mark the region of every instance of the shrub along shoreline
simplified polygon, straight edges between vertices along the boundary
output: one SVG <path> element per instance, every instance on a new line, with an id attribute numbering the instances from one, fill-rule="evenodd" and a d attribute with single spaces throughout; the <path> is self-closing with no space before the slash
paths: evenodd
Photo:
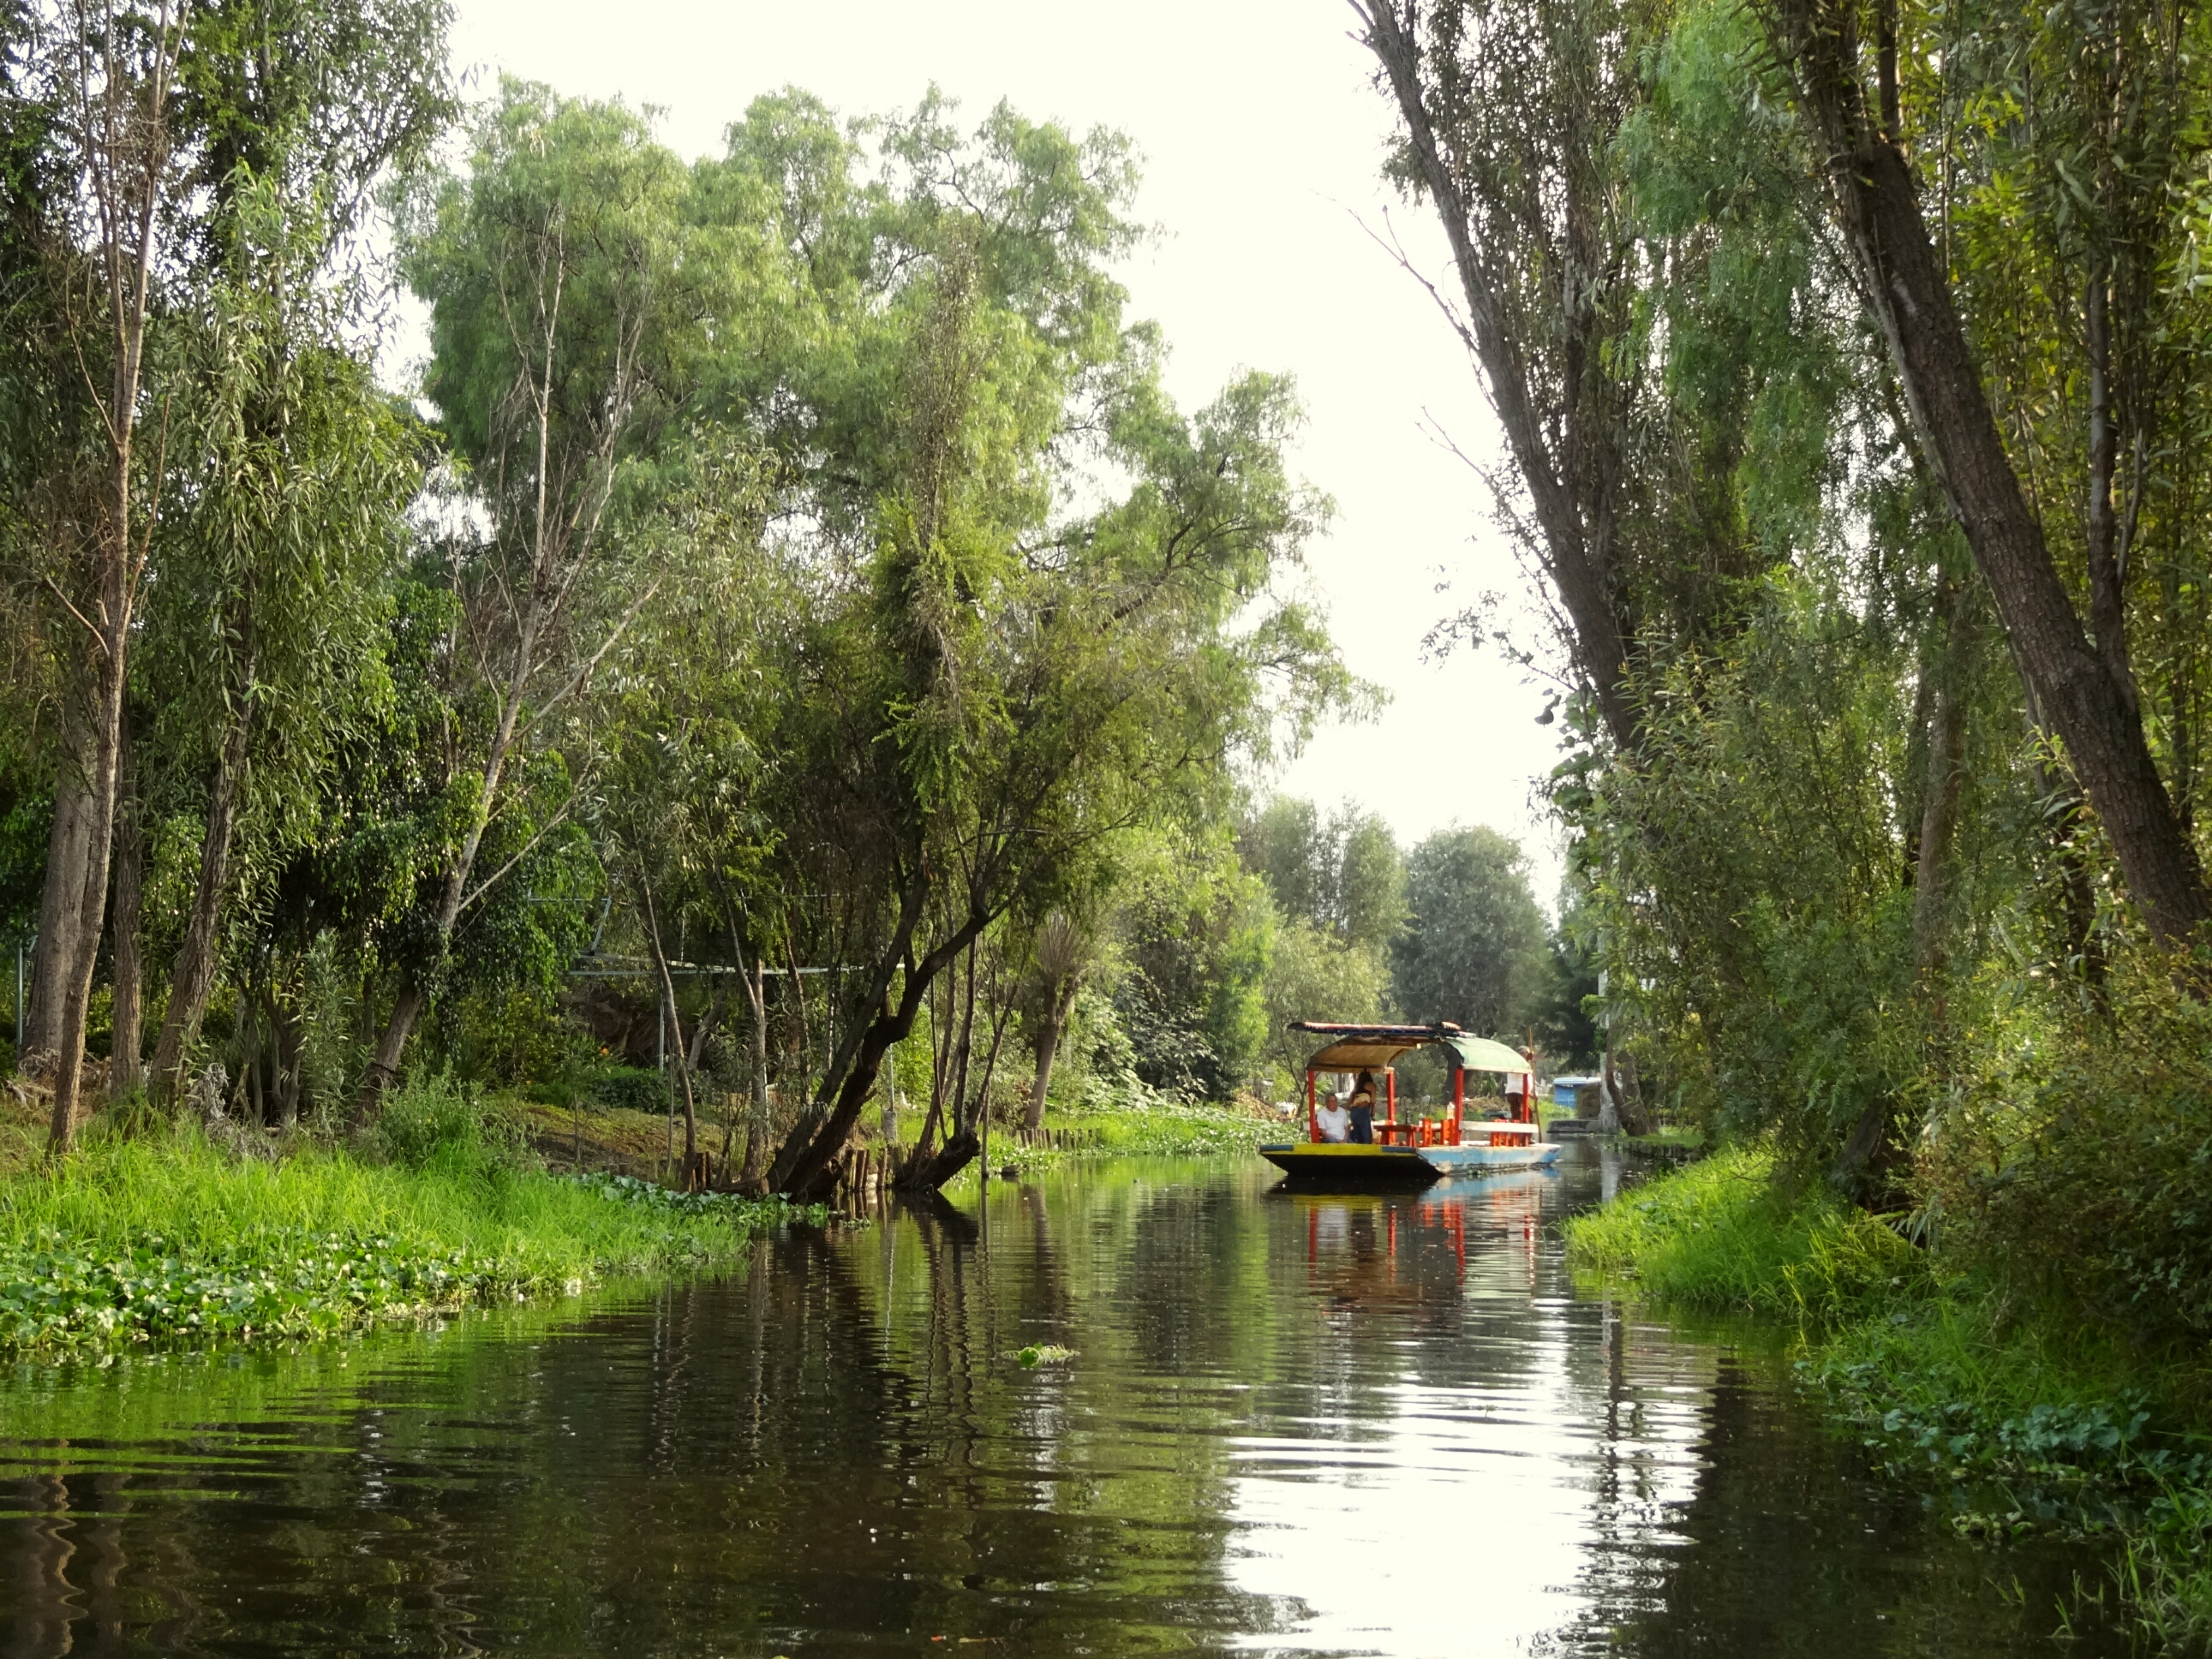
<path id="1" fill-rule="evenodd" d="M 2150 1635 L 2171 1643 L 2212 1637 L 2212 1363 L 2189 1345 L 2148 1346 L 2064 1301 L 1954 1267 L 1902 1217 L 1893 1224 L 1842 1202 L 1823 1187 L 1790 1185 L 1767 1148 L 1739 1146 L 1634 1188 L 1566 1227 L 1571 1263 L 1585 1273 L 1663 1306 L 1781 1317 L 1796 1324 L 1798 1376 L 1891 1476 L 1929 1486 L 1950 1504 L 1952 1524 L 1963 1534 L 1993 1540 L 2052 1530 L 2118 1540 L 2119 1589 Z"/>
<path id="2" fill-rule="evenodd" d="M 606 1277 L 701 1267 L 730 1257 L 746 1239 L 808 1212 L 777 1201 L 675 1193 L 640 1181 L 548 1174 L 522 1150 L 520 1137 L 466 1097 L 438 1081 L 397 1091 L 376 1133 L 360 1146 L 341 1146 L 302 1133 L 272 1152 L 257 1137 L 191 1125 L 98 1128 L 67 1162 L 34 1164 L 0 1176 L 0 1351 L 62 1357 L 137 1345 L 328 1336 L 383 1319 L 534 1295 L 574 1293 Z"/>

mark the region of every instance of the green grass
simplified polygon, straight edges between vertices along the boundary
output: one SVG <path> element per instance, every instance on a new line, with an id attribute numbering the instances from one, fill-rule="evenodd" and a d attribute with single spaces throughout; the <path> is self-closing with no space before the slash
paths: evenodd
<path id="1" fill-rule="evenodd" d="M 1290 1138 L 1291 1127 L 1224 1104 L 1160 1103 L 1143 1107 L 1102 1109 L 1066 1118 L 1064 1126 L 1091 1132 L 1097 1139 L 1097 1151 L 1109 1155 L 1202 1156 L 1247 1151 L 1264 1142 Z"/>
<path id="2" fill-rule="evenodd" d="M 1876 1303 L 1914 1297 L 1927 1288 L 1924 1259 L 1888 1226 L 1817 1191 L 1793 1194 L 1777 1185 L 1774 1158 L 1762 1148 L 1734 1148 L 1628 1191 L 1602 1210 L 1572 1220 L 1566 1228 L 1571 1261 L 1579 1267 L 1599 1276 L 1630 1283 L 1655 1301 L 1712 1310 L 1787 1316 L 1830 1325 Z"/>
<path id="3" fill-rule="evenodd" d="M 1799 1374 L 1892 1476 L 1948 1491 L 1954 1525 L 1967 1534 L 1993 1540 L 2047 1528 L 2117 1535 L 2121 1546 L 2120 1586 L 2139 1622 L 2161 1642 L 2179 1643 L 2212 1637 L 2212 1437 L 2203 1430 L 2212 1376 L 2203 1354 L 2142 1349 L 2116 1328 L 2084 1321 L 2069 1304 L 2036 1301 L 1960 1272 L 1818 1188 L 1795 1190 L 1780 1182 L 1768 1151 L 1738 1147 L 1625 1192 L 1609 1206 L 1568 1224 L 1570 1260 L 1584 1273 L 1665 1305 L 1784 1317 L 1796 1325 Z"/>
<path id="4" fill-rule="evenodd" d="M 1694 1127 L 1681 1126 L 1664 1126 L 1645 1135 L 1627 1137 L 1632 1145 L 1696 1149 L 1704 1146 L 1705 1138 L 1703 1131 Z"/>
<path id="5" fill-rule="evenodd" d="M 1002 1129 L 994 1131 L 992 1160 L 994 1168 L 1011 1163 L 1030 1171 L 1059 1167 L 1070 1160 L 1131 1156 L 1200 1157 L 1245 1152 L 1263 1143 L 1295 1138 L 1304 1128 L 1227 1103 L 1160 1102 L 1150 1104 L 1054 1109 L 1047 1120 L 1051 1129 L 1073 1132 L 1084 1138 L 1080 1145 L 1069 1148 L 1029 1147 Z"/>
<path id="6" fill-rule="evenodd" d="M 436 1308 L 578 1289 L 603 1277 L 707 1263 L 791 1212 L 778 1204 L 675 1194 L 639 1182 L 559 1177 L 534 1169 L 497 1139 L 432 1124 L 402 1100 L 392 1115 L 399 1132 L 370 1154 L 315 1145 L 301 1137 L 279 1158 L 244 1156 L 189 1127 L 94 1135 L 70 1159 L 0 1177 L 0 1346 L 19 1352 L 69 1352 L 153 1341 L 324 1335 L 374 1320 Z"/>

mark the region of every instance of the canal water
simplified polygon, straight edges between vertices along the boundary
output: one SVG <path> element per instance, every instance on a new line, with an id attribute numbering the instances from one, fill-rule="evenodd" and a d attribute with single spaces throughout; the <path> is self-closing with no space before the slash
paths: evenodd
<path id="1" fill-rule="evenodd" d="M 2073 1640 L 2056 1637 L 2075 1573 L 2094 1591 L 2105 1569 L 2084 1551 L 1976 1547 L 1912 1496 L 1869 1480 L 1856 1445 L 1823 1431 L 1771 1340 L 1690 1329 L 1573 1287 L 1558 1225 L 1619 1177 L 1597 1148 L 1573 1148 L 1563 1169 L 1390 1198 L 1287 1195 L 1257 1160 L 1099 1164 L 966 1191 L 942 1210 L 762 1241 L 739 1272 L 305 1348 L 0 1372 L 0 1653 L 714 1655 L 1275 1653 L 1393 1655 L 2087 1655 L 2125 1650 L 2075 1613 Z"/>

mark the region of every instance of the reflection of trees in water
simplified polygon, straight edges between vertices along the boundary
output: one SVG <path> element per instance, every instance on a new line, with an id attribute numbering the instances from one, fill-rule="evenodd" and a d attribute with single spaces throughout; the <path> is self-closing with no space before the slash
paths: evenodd
<path id="1" fill-rule="evenodd" d="M 1550 1360 L 1540 1326 L 1550 1317 L 1529 1305 L 1543 1267 L 1543 1220 L 1559 1188 L 1553 1176 L 1536 1174 L 1437 1186 L 1416 1194 L 1272 1194 L 1265 1205 L 1276 1296 L 1318 1323 L 1313 1345 L 1291 1353 L 1266 1392 L 1270 1432 L 1296 1432 L 1302 1423 L 1333 1436 L 1332 1421 L 1387 1423 L 1400 1412 L 1398 1391 L 1406 1387 L 1505 1393 L 1528 1386 Z"/>
<path id="2" fill-rule="evenodd" d="M 567 1324 L 543 1316 L 497 1339 L 380 1337 L 355 1350 L 389 1368 L 360 1382 L 311 1353 L 302 1363 L 319 1392 L 269 1387 L 229 1399 L 223 1373 L 161 1377 L 167 1423 L 207 1408 L 224 1423 L 126 1479 L 168 1490 L 158 1521 L 118 1510 L 114 1475 L 72 1475 L 114 1522 L 76 1519 L 59 1476 L 15 1493 L 32 1521 L 10 1523 L 3 1571 L 20 1590 L 0 1619 L 7 1653 L 63 1653 L 102 1626 L 143 1639 L 155 1619 L 185 1646 L 243 1642 L 297 1653 L 376 1644 L 481 1651 L 526 1632 L 532 1646 L 641 1651 L 698 1639 L 803 1648 L 806 1631 L 1026 1632 L 1042 1644 L 1131 1640 L 1148 1626 L 1226 1633 L 1276 1623 L 1273 1607 L 1224 1584 L 1225 1430 L 1232 1407 L 1149 1357 L 1235 1364 L 1242 1341 L 1214 1341 L 1220 1290 L 1158 1248 L 1171 1209 L 1105 1180 L 1056 1215 L 1033 1194 L 996 1188 L 989 1231 L 953 1211 L 908 1216 L 834 1237 L 803 1230 L 756 1244 L 744 1273 L 659 1290 Z M 1076 1348 L 1074 1365 L 1027 1373 L 1004 1357 L 1026 1340 Z M 104 1599 L 88 1575 L 94 1557 L 128 1588 Z M 196 1496 L 213 1462 L 236 1498 Z M 142 1451 L 161 1437 L 150 1417 L 131 1443 Z"/>
<path id="3" fill-rule="evenodd" d="M 1978 1650 L 1953 1636 L 1963 1620 L 2015 1629 L 1974 1578 L 1988 1558 L 1951 1556 L 1853 1486 L 1854 1464 L 1763 1376 L 1724 1359 L 1724 1347 L 1567 1291 L 1547 1218 L 1561 1205 L 1560 1184 L 1538 1178 L 1358 1201 L 1256 1198 L 1257 1173 L 1175 1185 L 1135 1165 L 1091 1171 L 1050 1191 L 992 1183 L 987 1225 L 954 1210 L 896 1215 L 870 1229 L 757 1241 L 743 1272 L 603 1303 L 581 1319 L 541 1309 L 477 1316 L 447 1334 L 133 1369 L 125 1381 L 9 1395 L 10 1520 L 0 1520 L 0 1653 L 33 1655 L 135 1644 L 284 1652 L 448 1650 L 851 1651 L 864 1632 L 1004 1636 L 1037 1653 L 1226 1642 L 1297 1618 L 1297 1607 L 1228 1584 L 1240 1448 L 1273 1433 L 1306 1443 L 1417 1433 L 1403 1390 L 1456 1391 L 1471 1410 L 1568 1425 L 1559 1478 L 1588 1483 L 1577 1618 L 1554 1634 L 1562 1650 L 1851 1652 L 1821 1625 L 1872 1633 L 1870 1608 L 1924 1628 L 1897 1650 Z M 1006 1356 L 1027 1341 L 1073 1348 L 1073 1362 L 1024 1372 Z"/>
<path id="4" fill-rule="evenodd" d="M 1569 1629 L 1601 1648 L 1604 1632 L 1663 1605 L 1680 1542 L 1674 1526 L 1676 1512 L 1695 1495 L 1706 1412 L 1719 1356 L 1717 1346 L 1686 1340 L 1669 1327 L 1640 1323 L 1629 1306 L 1609 1296 L 1568 1304 L 1560 1312 L 1581 1334 L 1559 1344 L 1568 1360 L 1564 1396 L 1567 1411 L 1593 1428 L 1598 1439 L 1589 1455 L 1589 1551 L 1576 1588 L 1589 1599 L 1589 1610 Z"/>
<path id="5" fill-rule="evenodd" d="M 4 1577 L 10 1614 L 9 1651 L 29 1654 L 64 1653 L 70 1648 L 70 1621 L 89 1616 L 103 1624 L 114 1617 L 112 1595 L 101 1595 L 80 1569 L 71 1580 L 79 1547 L 70 1482 L 58 1475 L 33 1475 L 8 1484 L 7 1506 L 13 1517 L 4 1523 L 8 1556 Z M 79 1484 L 97 1489 L 97 1476 Z M 95 1553 L 98 1544 L 85 1540 Z"/>
<path id="6" fill-rule="evenodd" d="M 966 1559 L 941 1564 L 933 1629 L 1009 1629 L 1041 1645 L 1105 1639 L 1109 1649 L 1169 1636 L 1268 1628 L 1279 1620 L 1271 1605 L 1227 1589 L 1222 1563 L 1229 1533 L 1226 1433 L 1237 1408 L 1195 1338 L 1208 1322 L 1187 1304 L 1214 1294 L 1204 1269 L 1174 1269 L 1176 1240 L 1202 1249 L 1206 1241 L 1176 1226 L 1172 1198 L 1106 1171 L 1061 1188 L 1049 1208 L 1036 1188 L 994 1186 L 987 1225 L 969 1245 L 942 1226 L 918 1225 L 915 1250 L 854 1253 L 876 1267 L 884 1343 L 909 1375 L 927 1376 L 939 1389 L 928 1421 L 945 1438 L 909 1477 L 956 1520 Z M 1024 1372 L 1010 1358 L 1024 1343 L 1050 1343 L 1075 1350 L 1073 1364 Z"/>
<path id="7" fill-rule="evenodd" d="M 2049 1651 L 2054 1606 L 2073 1569 L 2091 1567 L 2078 1553 L 1990 1553 L 1954 1545 L 1914 1492 L 1869 1480 L 1855 1444 L 1825 1431 L 1816 1413 L 1791 1398 L 1781 1357 L 1689 1340 L 1674 1328 L 1638 1323 L 1625 1307 L 1605 1302 L 1604 1432 L 1593 1510 L 1593 1549 L 1576 1588 L 1589 1599 L 1585 1612 L 1538 1647 L 1544 1652 L 1628 1651 L 1653 1659 L 1721 1653 L 2027 1655 Z M 2090 1633 L 2068 1650 L 2077 1656 L 2124 1651 Z M 2024 1606 L 2006 1599 L 2014 1580 L 2031 1587 Z"/>

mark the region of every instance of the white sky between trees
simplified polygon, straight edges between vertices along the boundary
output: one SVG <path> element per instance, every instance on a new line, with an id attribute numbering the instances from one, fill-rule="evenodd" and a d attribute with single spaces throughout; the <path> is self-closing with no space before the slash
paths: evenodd
<path id="1" fill-rule="evenodd" d="M 1158 319 L 1170 344 L 1167 385 L 1182 408 L 1195 409 L 1243 366 L 1293 374 L 1310 419 L 1295 463 L 1340 508 L 1330 534 L 1310 550 L 1310 579 L 1350 666 L 1393 695 L 1376 724 L 1325 730 L 1276 783 L 1327 806 L 1348 795 L 1384 816 L 1406 845 L 1453 821 L 1488 823 L 1523 842 L 1547 909 L 1554 904 L 1559 865 L 1557 832 L 1536 813 L 1530 782 L 1555 763 L 1557 726 L 1534 723 L 1547 696 L 1487 644 L 1460 647 L 1442 665 L 1422 661 L 1421 639 L 1439 617 L 1490 590 L 1513 595 L 1510 625 L 1527 645 L 1544 644 L 1480 478 L 1424 428 L 1431 422 L 1471 455 L 1494 459 L 1499 441 L 1462 349 L 1424 291 L 1361 227 L 1392 231 L 1441 287 L 1449 283 L 1443 237 L 1426 208 L 1400 204 L 1378 175 L 1395 111 L 1368 83 L 1369 56 L 1347 33 L 1354 17 L 1341 0 L 1094 0 L 1082 7 L 1008 0 L 816 0 L 806 5 L 632 0 L 459 0 L 453 50 L 480 97 L 503 70 L 581 94 L 659 106 L 660 136 L 687 157 L 720 150 L 722 130 L 757 94 L 789 84 L 810 89 L 844 115 L 910 107 L 934 80 L 973 124 L 1002 95 L 1030 118 L 1120 128 L 1138 145 L 1145 176 L 1137 216 L 1162 233 L 1123 269 L 1135 315 Z"/>

